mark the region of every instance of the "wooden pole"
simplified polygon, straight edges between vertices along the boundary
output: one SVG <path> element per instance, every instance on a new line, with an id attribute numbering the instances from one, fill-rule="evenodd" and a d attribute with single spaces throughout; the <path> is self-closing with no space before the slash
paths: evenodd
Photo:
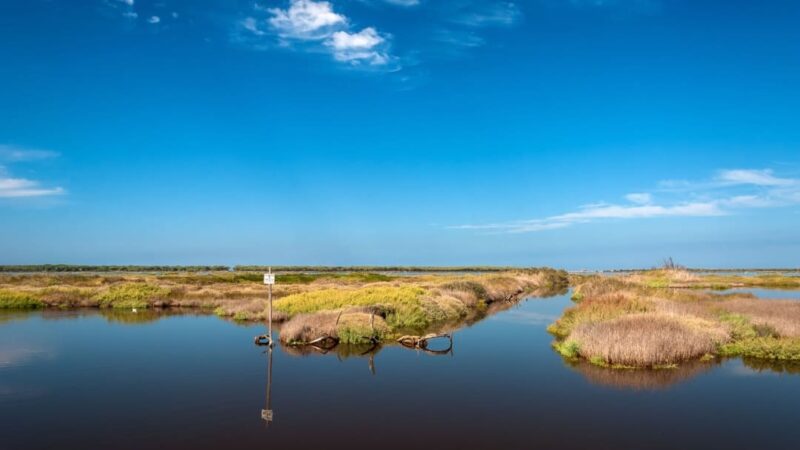
<path id="1" fill-rule="evenodd" d="M 273 343 L 272 330 L 272 307 L 273 309 L 272 300 L 272 284 L 269 284 L 268 287 L 269 296 L 268 301 L 269 302 L 268 313 L 269 329 L 268 327 L 269 337 L 269 345 L 271 348 Z M 272 274 L 270 266 L 268 269 L 270 275 Z"/>

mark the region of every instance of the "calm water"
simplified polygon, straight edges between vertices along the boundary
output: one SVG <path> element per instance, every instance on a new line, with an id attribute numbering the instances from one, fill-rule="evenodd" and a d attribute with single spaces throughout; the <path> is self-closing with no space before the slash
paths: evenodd
<path id="1" fill-rule="evenodd" d="M 800 441 L 800 372 L 796 367 L 749 366 L 740 360 L 683 366 L 679 370 L 616 372 L 584 365 L 570 366 L 551 350 L 545 327 L 570 303 L 567 295 L 544 299 L 531 299 L 456 333 L 453 354 L 436 356 L 393 346 L 382 348 L 375 354 L 292 355 L 279 346 L 272 354 L 271 406 L 275 418 L 268 428 L 260 416 L 267 400 L 268 355 L 251 341 L 263 326 L 240 326 L 211 316 L 116 313 L 107 317 L 95 311 L 72 312 L 0 313 L 0 449 L 56 448 L 65 449 L 160 447 L 165 449 L 256 448 L 436 448 L 527 448 L 688 448 L 797 449 Z"/>

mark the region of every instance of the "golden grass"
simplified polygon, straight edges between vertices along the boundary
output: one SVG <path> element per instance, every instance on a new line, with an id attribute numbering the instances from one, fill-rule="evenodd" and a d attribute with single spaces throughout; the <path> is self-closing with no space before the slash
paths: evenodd
<path id="1" fill-rule="evenodd" d="M 700 357 L 705 354 L 714 352 L 719 344 L 728 340 L 728 335 L 724 327 L 702 319 L 687 320 L 683 317 L 654 313 L 642 313 L 622 316 L 614 319 L 596 322 L 586 322 L 579 325 L 569 334 L 569 340 L 577 342 L 579 355 L 587 360 L 613 366 L 649 367 L 670 364 Z"/>
<path id="2" fill-rule="evenodd" d="M 705 285 L 705 277 L 679 270 L 659 270 L 613 277 L 585 276 L 572 278 L 582 283 L 574 289 L 575 306 L 567 309 L 548 330 L 557 337 L 555 348 L 567 358 L 580 357 L 599 365 L 633 367 L 649 367 L 674 364 L 712 354 L 731 356 L 740 355 L 755 358 L 800 360 L 800 302 L 761 300 L 749 294 L 720 294 L 694 289 L 676 289 L 667 287 L 679 282 Z"/>

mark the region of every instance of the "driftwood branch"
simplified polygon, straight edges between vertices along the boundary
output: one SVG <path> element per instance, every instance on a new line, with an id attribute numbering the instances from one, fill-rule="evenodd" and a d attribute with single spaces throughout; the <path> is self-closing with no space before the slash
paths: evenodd
<path id="1" fill-rule="evenodd" d="M 407 335 L 401 337 L 396 341 L 405 347 L 419 349 L 434 354 L 446 354 L 452 351 L 453 345 L 453 339 L 451 334 L 445 333 L 440 334 L 429 334 L 422 336 Z M 448 339 L 449 344 L 447 348 L 442 350 L 432 350 L 428 348 L 429 342 L 435 339 Z"/>

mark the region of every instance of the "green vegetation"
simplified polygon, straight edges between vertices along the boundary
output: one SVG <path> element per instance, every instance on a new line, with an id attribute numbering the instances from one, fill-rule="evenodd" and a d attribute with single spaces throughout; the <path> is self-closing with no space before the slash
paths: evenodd
<path id="1" fill-rule="evenodd" d="M 749 338 L 735 341 L 721 346 L 719 352 L 723 356 L 739 356 L 751 358 L 774 360 L 800 361 L 800 338 L 793 338 L 785 339 L 769 336 L 771 337 L 761 337 Z"/>
<path id="2" fill-rule="evenodd" d="M 127 308 L 146 308 L 163 299 L 170 295 L 170 290 L 143 283 L 132 283 L 112 286 L 106 291 L 97 294 L 95 297 L 100 307 Z"/>
<path id="3" fill-rule="evenodd" d="M 557 341 L 553 344 L 555 349 L 563 356 L 566 358 L 573 359 L 580 357 L 580 351 L 579 344 L 576 342 L 571 340 L 567 340 L 562 342 Z"/>
<path id="4" fill-rule="evenodd" d="M 45 305 L 39 299 L 30 294 L 6 290 L 0 290 L 0 309 L 32 309 L 41 308 Z"/>
<path id="5" fill-rule="evenodd" d="M 429 324 L 428 318 L 422 303 L 422 297 L 425 292 L 422 288 L 410 286 L 397 287 L 389 286 L 371 287 L 352 290 L 328 289 L 292 295 L 283 298 L 275 303 L 275 308 L 291 316 L 301 313 L 312 313 L 327 310 L 333 310 L 348 307 L 371 306 L 388 312 L 386 320 L 395 327 L 416 328 L 423 328 Z"/>

